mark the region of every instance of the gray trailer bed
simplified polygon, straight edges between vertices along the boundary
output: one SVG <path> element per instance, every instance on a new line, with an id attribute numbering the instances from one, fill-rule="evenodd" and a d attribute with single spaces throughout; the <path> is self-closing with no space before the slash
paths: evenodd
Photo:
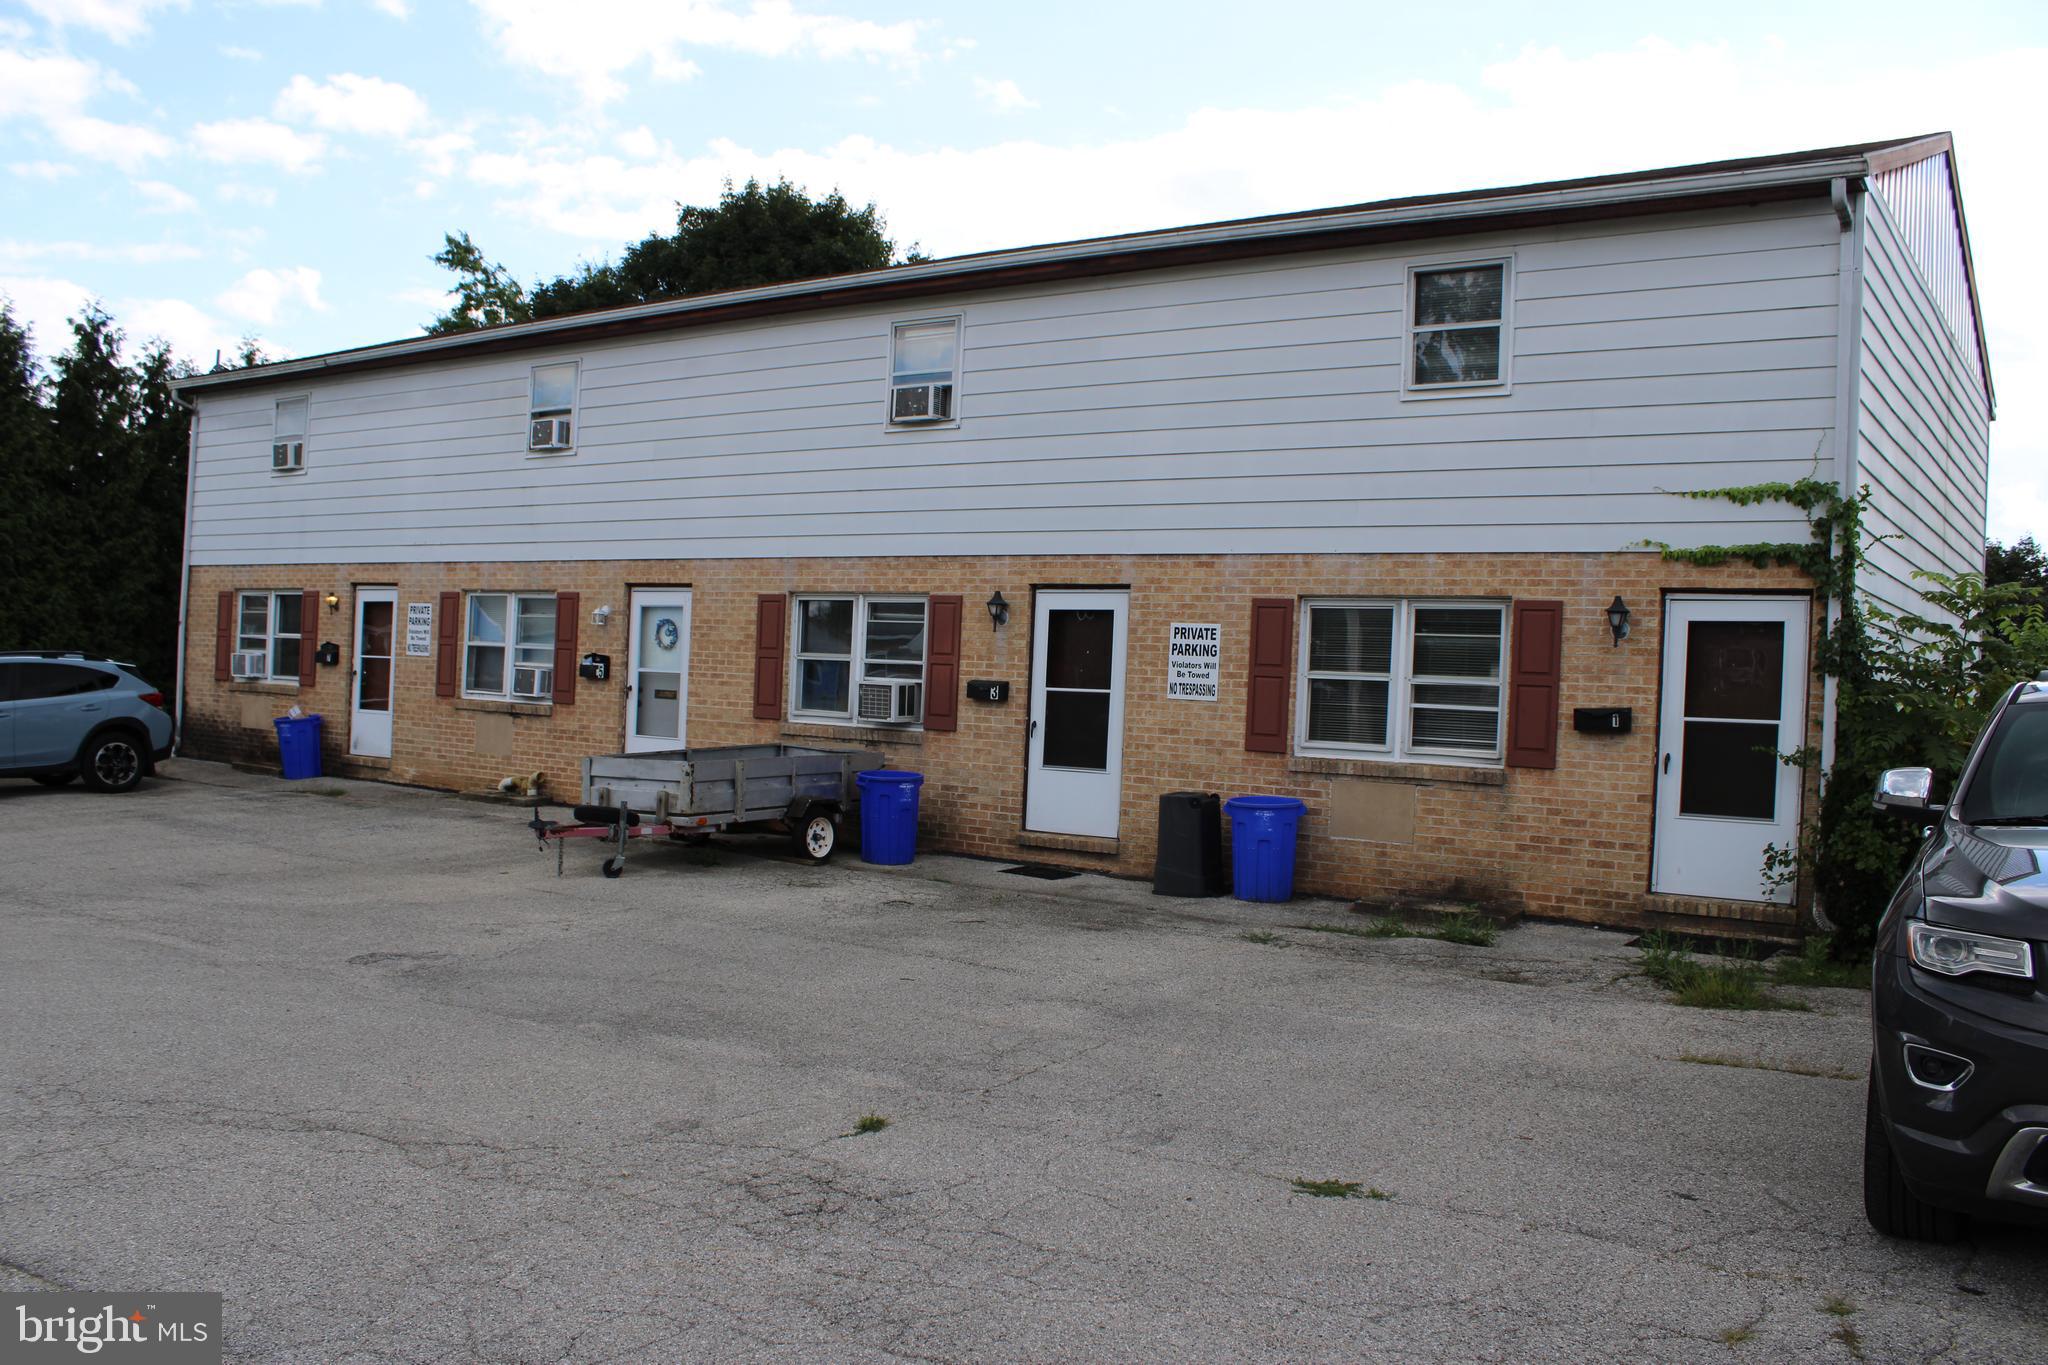
<path id="1" fill-rule="evenodd" d="M 885 767 L 882 757 L 873 751 L 821 749 L 779 744 L 767 744 L 591 756 L 582 761 L 582 790 L 572 826 L 541 819 L 537 809 L 531 826 L 542 843 L 557 841 L 559 870 L 561 841 L 573 838 L 605 839 L 617 845 L 603 871 L 615 877 L 623 870 L 626 841 L 638 837 L 696 838 L 724 830 L 763 830 L 791 834 L 805 856 L 822 862 L 836 847 L 839 821 L 857 802 L 856 772 Z"/>

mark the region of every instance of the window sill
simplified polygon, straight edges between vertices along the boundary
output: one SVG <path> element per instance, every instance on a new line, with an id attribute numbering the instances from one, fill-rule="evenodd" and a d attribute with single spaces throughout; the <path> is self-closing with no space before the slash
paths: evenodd
<path id="1" fill-rule="evenodd" d="M 923 747 L 925 731 L 918 729 L 901 729 L 812 722 L 791 721 L 783 724 L 779 734 L 785 739 L 820 739 L 842 744 L 851 743 L 908 747 Z"/>
<path id="2" fill-rule="evenodd" d="M 960 429 L 961 421 L 956 418 L 948 421 L 908 423 L 885 423 L 886 434 L 902 434 L 935 431 L 951 431 Z"/>
<path id="3" fill-rule="evenodd" d="M 1504 786 L 1507 780 L 1504 767 L 1484 767 L 1447 764 L 1332 757 L 1317 755 L 1298 754 L 1289 757 L 1287 771 L 1291 773 L 1371 778 L 1380 780 L 1494 786 Z"/>
<path id="4" fill-rule="evenodd" d="M 574 449 L 566 450 L 530 450 L 526 452 L 526 458 L 533 460 L 541 460 L 562 459 L 572 457 L 578 452 Z"/>
<path id="5" fill-rule="evenodd" d="M 454 710 L 462 711 L 546 717 L 552 713 L 553 704 L 544 702 L 515 702 L 498 700 L 458 697 L 454 703 Z"/>
<path id="6" fill-rule="evenodd" d="M 301 690 L 298 681 L 269 681 L 235 680 L 228 683 L 228 690 L 233 693 L 268 695 L 297 695 Z"/>

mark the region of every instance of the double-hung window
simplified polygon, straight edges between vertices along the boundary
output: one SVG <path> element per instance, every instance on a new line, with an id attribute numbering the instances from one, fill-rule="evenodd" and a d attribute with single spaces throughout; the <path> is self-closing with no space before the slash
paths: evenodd
<path id="1" fill-rule="evenodd" d="M 303 599 L 301 591 L 286 592 L 242 591 L 238 598 L 236 652 L 242 654 L 262 654 L 264 663 L 260 675 L 243 672 L 240 676 L 256 676 L 263 680 L 297 682 L 300 674 Z"/>
<path id="2" fill-rule="evenodd" d="M 536 702 L 552 700 L 557 601 L 551 594 L 470 593 L 466 602 L 463 688 L 464 696 L 481 699 Z"/>
<path id="3" fill-rule="evenodd" d="M 539 455 L 569 452 L 574 448 L 579 374 L 579 363 L 571 361 L 533 366 L 530 372 L 529 421 L 529 451 Z"/>
<path id="4" fill-rule="evenodd" d="M 889 417 L 891 426 L 909 426 L 948 422 L 955 419 L 959 356 L 959 319 L 950 318 L 897 324 L 893 329 Z"/>
<path id="5" fill-rule="evenodd" d="M 1503 755 L 1505 607 L 1499 603 L 1347 600 L 1306 602 L 1303 619 L 1299 746 L 1304 751 L 1404 759 L 1498 761 Z"/>
<path id="6" fill-rule="evenodd" d="M 309 419 L 309 399 L 302 397 L 280 400 L 275 404 L 271 464 L 272 472 L 279 475 L 304 472 Z"/>
<path id="7" fill-rule="evenodd" d="M 1507 260 L 1412 267 L 1408 274 L 1408 346 L 1403 385 L 1410 392 L 1506 389 L 1508 381 L 1508 321 L 1510 302 L 1510 269 Z"/>
<path id="8" fill-rule="evenodd" d="M 791 711 L 792 718 L 908 724 L 921 720 L 927 651 L 927 602 L 922 598 L 845 595 L 800 595 L 795 603 Z"/>

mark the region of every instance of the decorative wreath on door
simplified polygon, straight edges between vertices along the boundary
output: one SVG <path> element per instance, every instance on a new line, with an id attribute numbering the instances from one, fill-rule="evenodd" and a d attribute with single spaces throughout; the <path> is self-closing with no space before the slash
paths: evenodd
<path id="1" fill-rule="evenodd" d="M 664 617 L 657 620 L 654 633 L 657 645 L 664 650 L 674 648 L 679 641 L 679 629 L 676 621 L 671 618 Z"/>

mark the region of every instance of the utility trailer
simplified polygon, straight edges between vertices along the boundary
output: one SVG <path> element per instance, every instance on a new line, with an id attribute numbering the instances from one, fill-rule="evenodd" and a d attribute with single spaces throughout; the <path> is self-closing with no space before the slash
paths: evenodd
<path id="1" fill-rule="evenodd" d="M 564 843 L 575 838 L 601 839 L 615 844 L 602 869 L 607 878 L 623 873 L 628 840 L 638 838 L 702 839 L 720 831 L 771 832 L 789 834 L 799 852 L 815 862 L 829 858 L 837 846 L 839 824 L 857 802 L 856 772 L 884 768 L 884 759 L 874 751 L 821 749 L 779 744 L 764 744 L 594 756 L 583 759 L 581 801 L 572 808 L 574 823 L 543 819 L 537 803 L 530 824 L 542 848 L 554 841 L 560 876 Z"/>

